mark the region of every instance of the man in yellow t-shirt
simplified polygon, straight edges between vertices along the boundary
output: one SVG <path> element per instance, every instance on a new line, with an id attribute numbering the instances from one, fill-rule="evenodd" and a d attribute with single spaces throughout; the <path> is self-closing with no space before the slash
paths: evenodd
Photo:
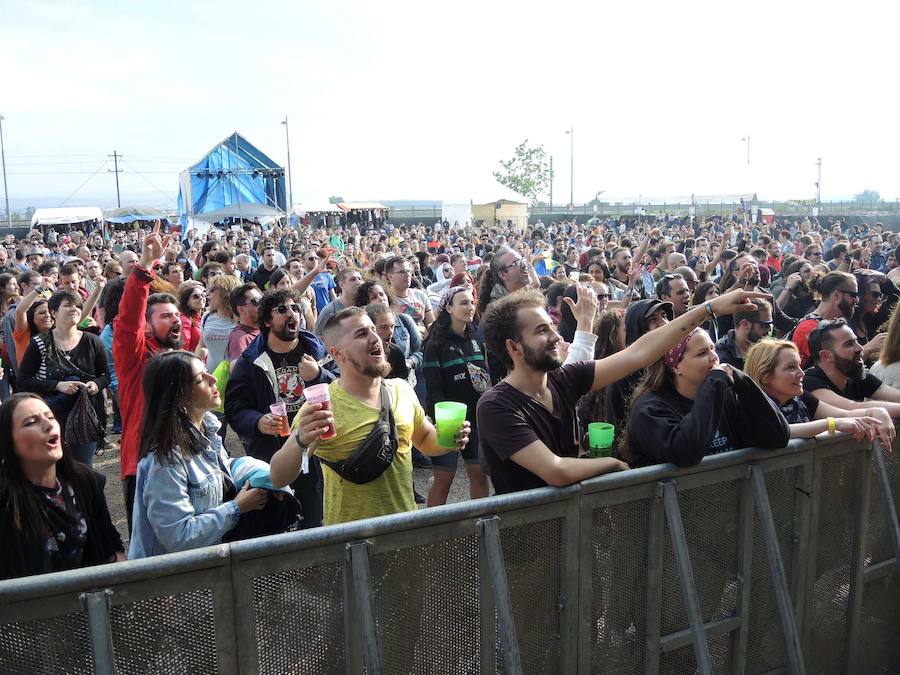
<path id="1" fill-rule="evenodd" d="M 379 417 L 381 409 L 381 383 L 389 368 L 382 343 L 363 307 L 350 307 L 333 316 L 324 327 L 323 338 L 340 370 L 341 378 L 328 385 L 332 410 L 322 410 L 322 404 L 304 404 L 294 420 L 294 432 L 271 460 L 270 479 L 276 487 L 289 484 L 299 474 L 305 452 L 318 454 L 323 459 L 334 462 L 349 458 L 371 430 Z M 466 422 L 458 436 L 456 450 L 438 445 L 436 429 L 427 418 L 412 388 L 402 379 L 390 379 L 385 382 L 395 420 L 398 447 L 393 462 L 379 477 L 365 484 L 356 484 L 347 480 L 323 463 L 324 485 L 324 525 L 333 524 L 416 509 L 413 493 L 411 449 L 413 444 L 427 455 L 438 455 L 464 448 L 468 440 L 469 426 Z M 324 440 L 320 437 L 332 423 L 338 432 L 334 438 Z"/>

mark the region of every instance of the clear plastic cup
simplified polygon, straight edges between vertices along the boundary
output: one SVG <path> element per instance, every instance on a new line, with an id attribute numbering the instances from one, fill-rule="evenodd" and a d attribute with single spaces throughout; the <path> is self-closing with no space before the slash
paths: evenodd
<path id="1" fill-rule="evenodd" d="M 312 404 L 320 404 L 323 410 L 332 410 L 330 398 L 329 385 L 323 383 L 306 387 L 304 391 L 307 403 Z M 332 422 L 328 428 L 320 437 L 322 439 L 330 439 L 336 437 L 336 428 Z"/>
<path id="2" fill-rule="evenodd" d="M 290 433 L 287 411 L 285 402 L 277 402 L 277 403 L 270 405 L 270 412 L 272 415 L 280 418 L 281 425 L 280 434 L 283 437 L 287 437 Z"/>
<path id="3" fill-rule="evenodd" d="M 435 404 L 435 422 L 438 434 L 438 443 L 441 447 L 448 448 L 452 448 L 456 447 L 456 441 L 455 436 L 461 429 L 466 419 L 467 410 L 467 406 L 462 403 L 451 401 L 440 402 Z"/>

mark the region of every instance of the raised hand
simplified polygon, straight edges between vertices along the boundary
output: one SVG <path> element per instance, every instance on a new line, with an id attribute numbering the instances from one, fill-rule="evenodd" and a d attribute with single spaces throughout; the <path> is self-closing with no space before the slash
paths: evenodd
<path id="1" fill-rule="evenodd" d="M 593 325 L 593 321 L 598 312 L 599 304 L 596 293 L 588 286 L 584 284 L 577 284 L 577 302 L 569 297 L 563 297 L 564 301 L 569 307 L 575 317 L 577 326 L 576 329 L 590 331 Z"/>

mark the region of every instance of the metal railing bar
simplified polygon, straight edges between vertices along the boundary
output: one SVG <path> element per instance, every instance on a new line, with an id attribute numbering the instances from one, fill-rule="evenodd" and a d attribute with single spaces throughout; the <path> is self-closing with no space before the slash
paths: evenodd
<path id="1" fill-rule="evenodd" d="M 848 674 L 858 672 L 856 668 L 862 617 L 862 601 L 865 584 L 865 565 L 868 531 L 868 524 L 871 496 L 873 449 L 858 453 L 856 459 L 856 509 L 854 514 L 853 539 L 850 573 L 850 592 L 847 609 L 847 613 L 844 672 Z"/>
<path id="2" fill-rule="evenodd" d="M 896 571 L 895 569 L 900 563 L 900 558 L 892 558 L 870 565 L 865 569 L 864 578 L 865 583 L 874 582 L 892 574 Z"/>
<path id="3" fill-rule="evenodd" d="M 689 624 L 695 659 L 699 672 L 703 675 L 714 675 L 699 599 L 695 585 L 693 569 L 689 553 L 674 482 L 665 480 L 662 484 L 663 490 L 663 502 L 681 588 L 684 605 Z"/>
<path id="4" fill-rule="evenodd" d="M 488 569 L 481 573 L 487 572 L 490 580 L 499 630 L 500 642 L 503 650 L 504 670 L 513 675 L 522 675 L 522 665 L 508 584 L 506 569 L 500 538 L 499 520 L 496 516 L 479 520 L 478 524 L 481 531 L 481 545 L 484 551 Z"/>
<path id="5" fill-rule="evenodd" d="M 367 542 L 358 542 L 347 545 L 352 578 L 353 593 L 357 612 L 356 616 L 362 635 L 362 643 L 364 659 L 367 674 L 374 675 L 382 675 L 383 671 L 380 647 L 377 634 L 372 585 L 369 561 L 369 546 Z"/>
<path id="6" fill-rule="evenodd" d="M 664 551 L 664 531 L 665 519 L 662 501 L 662 484 L 657 483 L 655 496 L 649 504 L 647 571 L 647 590 L 645 614 L 645 629 L 644 672 L 648 675 L 658 673 L 661 637 L 662 575 Z"/>
<path id="7" fill-rule="evenodd" d="M 88 622 L 95 675 L 111 675 L 115 673 L 114 651 L 109 617 L 110 597 L 112 592 L 109 588 L 96 591 L 85 593 L 80 596 L 84 606 Z"/>
<path id="8" fill-rule="evenodd" d="M 876 442 L 875 448 L 873 452 L 873 460 L 878 480 L 885 503 L 890 533 L 894 549 L 895 559 L 900 567 L 900 522 L 898 522 L 898 516 L 895 502 L 880 442 Z"/>
<path id="9" fill-rule="evenodd" d="M 754 491 L 756 506 L 769 564 L 773 587 L 781 620 L 790 671 L 796 675 L 805 675 L 806 668 L 802 652 L 800 635 L 784 569 L 766 485 L 761 469 L 754 465 L 749 468 Z"/>
<path id="10" fill-rule="evenodd" d="M 683 647 L 690 645 L 692 641 L 691 629 L 684 629 L 684 630 L 669 634 L 660 639 L 659 654 L 669 653 Z M 703 626 L 707 637 L 734 632 L 741 626 L 741 617 L 734 616 L 707 623 Z"/>
<path id="11" fill-rule="evenodd" d="M 735 675 L 743 675 L 746 667 L 747 650 L 749 638 L 749 623 L 751 600 L 751 587 L 753 552 L 754 514 L 754 489 L 747 473 L 740 484 L 740 497 L 738 517 L 738 535 L 739 539 L 735 614 L 738 620 L 738 627 L 732 639 L 732 655 L 731 672 Z"/>

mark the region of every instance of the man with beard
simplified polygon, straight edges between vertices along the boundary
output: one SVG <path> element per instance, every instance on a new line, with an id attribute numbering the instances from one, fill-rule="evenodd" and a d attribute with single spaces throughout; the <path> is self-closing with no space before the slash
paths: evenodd
<path id="1" fill-rule="evenodd" d="M 300 329 L 301 310 L 298 293 L 291 289 L 276 289 L 264 293 L 257 306 L 260 333 L 241 354 L 234 365 L 225 391 L 224 404 L 227 420 L 240 437 L 247 455 L 269 462 L 280 446 L 283 430 L 291 424 L 304 401 L 306 386 L 334 380 L 334 374 L 317 364 L 326 354 L 323 343 L 311 333 Z M 322 525 L 322 473 L 318 460 L 313 458 L 306 471 L 293 480 L 292 487 L 303 511 L 302 529 Z M 284 404 L 287 418 L 271 413 L 270 407 L 275 404 Z"/>
<path id="2" fill-rule="evenodd" d="M 324 327 L 323 336 L 333 358 L 340 368 L 340 379 L 329 384 L 330 410 L 323 410 L 320 403 L 303 406 L 294 432 L 282 448 L 272 457 L 270 475 L 273 485 L 282 487 L 298 475 L 305 455 L 311 456 L 310 463 L 318 456 L 331 464 L 348 459 L 366 438 L 380 417 L 382 406 L 382 383 L 384 383 L 394 421 L 393 433 L 397 441 L 396 455 L 384 472 L 369 482 L 359 484 L 343 479 L 331 466 L 325 465 L 324 521 L 327 525 L 416 510 L 412 482 L 412 445 L 428 455 L 441 455 L 464 448 L 468 441 L 469 426 L 467 421 L 456 438 L 456 449 L 439 446 L 436 429 L 427 418 L 413 389 L 402 378 L 384 379 L 390 370 L 381 339 L 363 307 L 350 307 L 333 316 Z M 332 424 L 338 433 L 328 440 L 320 437 Z"/>
<path id="3" fill-rule="evenodd" d="M 772 326 L 772 316 L 771 305 L 764 300 L 758 300 L 753 303 L 757 309 L 751 312 L 741 312 L 734 315 L 735 327 L 715 343 L 715 350 L 721 363 L 726 363 L 740 370 L 744 370 L 744 355 L 752 345 L 770 334 Z"/>
<path id="4" fill-rule="evenodd" d="M 852 328 L 842 319 L 820 322 L 819 326 L 808 335 L 808 346 L 813 355 L 815 365 L 805 371 L 803 386 L 805 392 L 811 394 L 821 401 L 845 409 L 856 409 L 870 407 L 873 401 L 877 401 L 877 405 L 886 409 L 892 418 L 900 417 L 900 390 L 885 384 L 878 378 L 866 370 L 863 358 L 863 351 Z"/>
<path id="5" fill-rule="evenodd" d="M 810 288 L 819 294 L 821 300 L 817 307 L 800 321 L 789 337 L 798 347 L 802 367 L 806 368 L 812 365 L 813 354 L 808 346 L 808 337 L 819 325 L 822 320 L 844 319 L 850 320 L 859 301 L 858 286 L 855 276 L 846 272 L 833 271 L 820 278 L 812 277 L 810 281 Z"/>
<path id="6" fill-rule="evenodd" d="M 575 410 L 578 399 L 590 391 L 596 391 L 658 360 L 690 331 L 712 316 L 754 309 L 751 300 L 762 297 L 763 293 L 739 291 L 720 296 L 649 332 L 624 349 L 604 359 L 563 365 L 560 349 L 561 338 L 546 310 L 544 298 L 538 291 L 524 290 L 493 302 L 481 319 L 486 341 L 494 353 L 499 355 L 509 369 L 508 377 L 481 396 L 477 409 L 477 426 L 486 469 L 497 493 L 508 493 L 548 485 L 563 486 L 601 474 L 627 468 L 627 464 L 611 457 L 578 459 L 578 429 Z"/>
<path id="7" fill-rule="evenodd" d="M 153 231 L 145 237 L 139 262 L 134 264 L 128 276 L 115 320 L 112 346 L 114 366 L 117 374 L 122 426 L 120 446 L 120 464 L 129 533 L 131 525 L 141 428 L 144 407 L 143 376 L 147 361 L 155 353 L 182 348 L 181 319 L 175 296 L 163 293 L 150 294 L 150 285 L 156 276 L 153 268 L 168 244 L 168 237 L 163 241 L 160 232 L 160 222 L 157 221 Z"/>
<path id="8" fill-rule="evenodd" d="M 680 316 L 686 312 L 690 303 L 691 292 L 687 281 L 682 274 L 674 273 L 665 273 L 656 285 L 656 291 L 657 297 L 661 300 L 672 304 L 675 318 Z"/>

